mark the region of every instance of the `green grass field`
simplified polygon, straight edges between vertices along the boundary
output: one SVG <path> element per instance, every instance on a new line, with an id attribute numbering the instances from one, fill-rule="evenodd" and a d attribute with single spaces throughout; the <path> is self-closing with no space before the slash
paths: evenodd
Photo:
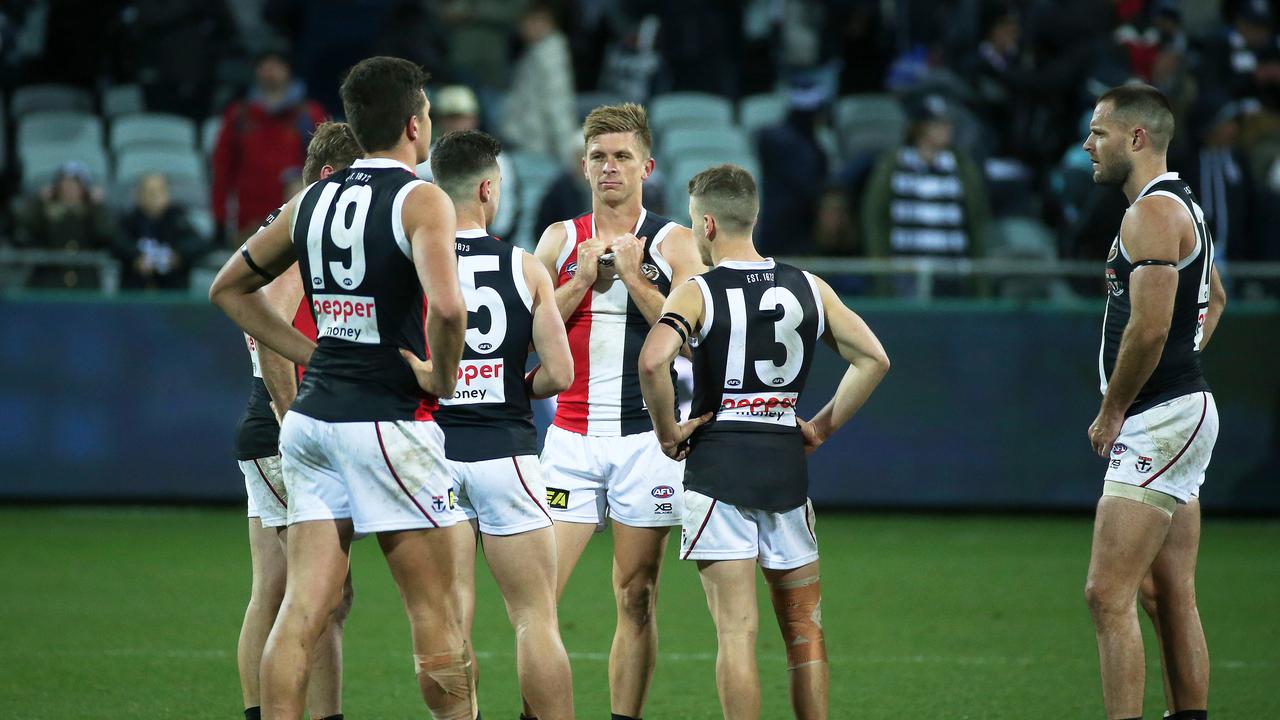
<path id="1" fill-rule="evenodd" d="M 874 516 L 827 514 L 817 522 L 823 554 L 824 610 L 831 662 L 833 718 L 1102 718 L 1093 631 L 1081 595 L 1091 532 L 1088 518 Z M 241 710 L 235 663 L 236 638 L 248 590 L 249 562 L 242 514 L 233 510 L 13 508 L 0 510 L 0 718 L 238 718 Z M 1200 563 L 1200 599 L 1213 662 L 1212 707 L 1215 719 L 1280 717 L 1276 686 L 1280 673 L 1280 522 L 1208 520 Z M 357 602 L 347 630 L 345 712 L 352 719 L 425 717 L 412 671 L 407 623 L 375 542 L 362 541 L 353 552 Z M 720 718 L 714 687 L 714 634 L 693 565 L 677 561 L 671 546 L 660 598 L 661 655 L 645 716 L 651 720 Z M 591 544 L 561 604 L 563 636 L 572 658 L 578 717 L 608 718 L 606 661 L 613 624 L 608 533 Z M 487 720 L 517 717 L 512 634 L 488 570 L 481 572 L 475 644 L 482 668 L 480 703 Z M 783 651 L 762 591 L 761 666 L 764 718 L 789 718 Z M 1155 663 L 1148 662 L 1147 718 L 1158 718 L 1163 707 Z"/>

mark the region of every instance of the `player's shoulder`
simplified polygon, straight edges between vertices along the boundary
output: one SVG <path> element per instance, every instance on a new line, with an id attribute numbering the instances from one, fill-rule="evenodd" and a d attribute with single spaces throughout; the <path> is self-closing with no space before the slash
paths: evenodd
<path id="1" fill-rule="evenodd" d="M 1127 210 L 1122 221 L 1122 232 L 1126 234 L 1140 231 L 1144 233 L 1174 230 L 1190 225 L 1191 218 L 1186 205 L 1176 197 L 1166 192 L 1160 192 L 1145 195 L 1133 203 Z"/>

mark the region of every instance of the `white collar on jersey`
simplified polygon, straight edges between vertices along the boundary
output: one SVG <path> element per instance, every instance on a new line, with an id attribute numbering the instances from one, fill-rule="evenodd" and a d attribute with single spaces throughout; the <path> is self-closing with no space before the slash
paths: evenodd
<path id="1" fill-rule="evenodd" d="M 469 239 L 484 237 L 488 235 L 487 229 L 483 228 L 474 228 L 470 229 L 457 230 L 455 234 L 456 238 Z"/>
<path id="2" fill-rule="evenodd" d="M 773 258 L 767 258 L 762 261 L 723 260 L 716 266 L 739 270 L 751 270 L 770 269 L 774 267 L 775 263 Z"/>
<path id="3" fill-rule="evenodd" d="M 1152 179 L 1143 189 L 1139 194 L 1137 198 L 1142 198 L 1158 183 L 1167 180 L 1176 180 L 1180 178 L 1177 172 L 1167 172 Z"/>
<path id="4" fill-rule="evenodd" d="M 632 234 L 638 234 L 647 217 L 647 209 L 642 206 L 638 221 L 632 231 Z M 596 238 L 598 235 L 596 227 L 594 212 L 592 215 L 592 225 L 591 229 L 592 233 L 592 238 Z"/>
<path id="5" fill-rule="evenodd" d="M 414 173 L 413 169 L 398 161 L 390 158 L 362 158 L 357 160 L 349 167 L 356 168 L 383 169 L 392 169 L 399 168 Z"/>

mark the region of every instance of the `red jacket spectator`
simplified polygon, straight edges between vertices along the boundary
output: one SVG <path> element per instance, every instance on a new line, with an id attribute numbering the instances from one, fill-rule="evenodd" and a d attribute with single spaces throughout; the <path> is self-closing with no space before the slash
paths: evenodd
<path id="1" fill-rule="evenodd" d="M 291 79 L 291 69 L 283 57 L 277 54 L 266 54 L 259 60 L 256 70 L 256 85 L 247 99 L 232 102 L 226 109 L 213 156 L 212 211 L 219 227 L 232 229 L 237 237 L 242 237 L 256 229 L 264 218 L 286 200 L 285 190 L 290 181 L 300 176 L 307 143 L 315 127 L 324 120 L 325 112 L 319 104 L 306 98 L 302 83 Z"/>

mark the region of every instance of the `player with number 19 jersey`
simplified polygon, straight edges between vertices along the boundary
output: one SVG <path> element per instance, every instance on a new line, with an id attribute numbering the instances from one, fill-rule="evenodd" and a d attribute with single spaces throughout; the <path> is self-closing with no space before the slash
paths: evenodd
<path id="1" fill-rule="evenodd" d="M 402 348 L 429 359 L 425 329 L 426 305 L 402 219 L 405 199 L 421 182 L 406 165 L 387 158 L 366 158 L 303 191 L 290 228 L 306 296 L 316 320 L 318 344 L 280 433 L 286 482 L 290 495 L 289 524 L 310 520 L 351 517 L 357 533 L 450 526 L 462 519 L 450 497 L 442 431 L 432 419 L 439 402 L 420 388 L 412 370 L 398 352 Z"/>

